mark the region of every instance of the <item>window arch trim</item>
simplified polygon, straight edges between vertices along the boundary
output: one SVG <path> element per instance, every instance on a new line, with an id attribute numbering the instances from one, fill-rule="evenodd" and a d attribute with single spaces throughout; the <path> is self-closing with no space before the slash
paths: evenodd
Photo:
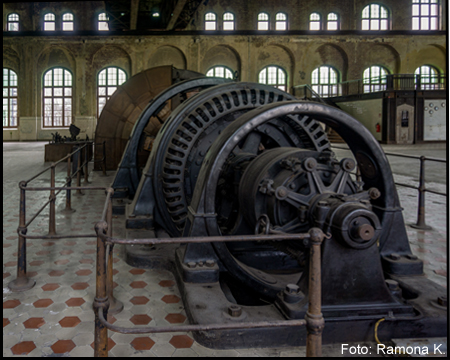
<path id="1" fill-rule="evenodd" d="M 262 68 L 258 73 L 258 83 L 266 84 L 287 92 L 288 92 L 288 74 L 286 70 L 282 67 L 278 65 L 270 64 Z M 277 69 L 274 74 L 273 69 Z"/>
<path id="2" fill-rule="evenodd" d="M 9 128 L 12 129 L 18 128 L 19 119 L 18 100 L 18 76 L 16 71 L 12 69 L 7 67 L 3 67 L 3 128 L 5 129 Z M 4 73 L 6 69 L 7 74 Z M 15 116 L 11 116 L 12 113 Z M 5 75 L 7 76 L 5 80 Z"/>
<path id="3" fill-rule="evenodd" d="M 43 99 L 42 106 L 42 124 L 43 128 L 68 128 L 72 122 L 73 114 L 73 75 L 72 71 L 64 67 L 57 66 L 48 69 L 43 73 L 42 82 Z M 55 70 L 61 70 L 61 73 L 58 72 L 55 77 Z M 51 71 L 51 76 L 47 77 L 47 76 Z"/>
<path id="4" fill-rule="evenodd" d="M 311 76 L 311 84 L 314 91 L 323 97 L 338 96 L 338 86 L 340 75 L 338 70 L 332 66 L 328 65 L 320 65 L 312 71 Z"/>
<path id="5" fill-rule="evenodd" d="M 6 26 L 7 31 L 19 31 L 20 29 L 20 17 L 18 13 L 9 13 L 7 17 L 7 28 Z"/>
<path id="6" fill-rule="evenodd" d="M 383 4 L 375 3 L 371 3 L 366 5 L 363 9 L 361 13 L 361 29 L 365 31 L 383 31 L 390 30 L 391 13 L 389 9 Z"/>
<path id="7" fill-rule="evenodd" d="M 111 97 L 117 89 L 117 87 L 121 85 L 128 80 L 128 76 L 127 72 L 123 69 L 117 66 L 106 66 L 100 70 L 97 74 L 97 85 L 96 83 L 97 91 L 97 116 L 99 117 L 106 103 Z M 111 72 L 108 69 L 115 70 L 115 73 Z M 100 77 L 105 76 L 102 78 Z"/>

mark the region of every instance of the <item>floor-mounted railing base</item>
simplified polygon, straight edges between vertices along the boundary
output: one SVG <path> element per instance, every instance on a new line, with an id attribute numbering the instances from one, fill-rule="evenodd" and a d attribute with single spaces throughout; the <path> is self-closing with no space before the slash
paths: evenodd
<path id="1" fill-rule="evenodd" d="M 34 287 L 36 283 L 36 281 L 27 277 L 23 278 L 18 278 L 12 281 L 8 284 L 9 289 L 13 292 L 20 292 L 28 290 Z"/>

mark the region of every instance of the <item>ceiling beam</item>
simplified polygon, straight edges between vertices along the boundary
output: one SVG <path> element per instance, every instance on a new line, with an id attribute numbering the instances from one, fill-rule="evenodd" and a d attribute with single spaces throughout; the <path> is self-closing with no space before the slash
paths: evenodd
<path id="1" fill-rule="evenodd" d="M 166 29 L 168 30 L 172 30 L 178 19 L 186 3 L 186 0 L 178 0 L 177 4 L 176 4 L 175 8 L 172 13 L 173 15 L 171 17 Z"/>
<path id="2" fill-rule="evenodd" d="M 139 0 L 131 0 L 130 20 L 130 30 L 136 30 L 137 28 L 137 24 L 139 5 Z"/>

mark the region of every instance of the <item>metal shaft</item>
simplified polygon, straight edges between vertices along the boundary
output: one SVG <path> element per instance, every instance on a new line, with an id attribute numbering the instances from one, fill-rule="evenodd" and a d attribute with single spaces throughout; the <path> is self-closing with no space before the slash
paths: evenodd
<path id="1" fill-rule="evenodd" d="M 418 193 L 419 191 L 418 198 L 418 215 L 416 224 L 411 225 L 412 227 L 420 229 L 428 230 L 432 228 L 425 223 L 425 193 L 426 189 L 425 184 L 425 160 L 426 160 L 425 156 L 420 156 L 420 169 L 419 182 Z"/>
<path id="2" fill-rule="evenodd" d="M 55 217 L 56 213 L 55 208 L 56 204 L 55 203 L 56 201 L 55 190 L 50 190 L 49 219 L 49 235 L 56 235 L 56 221 Z M 55 187 L 55 166 L 54 164 L 51 168 L 51 176 L 50 185 L 51 187 Z"/>
<path id="3" fill-rule="evenodd" d="M 71 187 L 71 159 L 69 156 L 67 163 L 67 186 L 70 187 Z M 72 190 L 68 189 L 66 191 L 66 205 L 65 210 L 69 211 L 70 209 L 71 211 L 71 191 Z"/>

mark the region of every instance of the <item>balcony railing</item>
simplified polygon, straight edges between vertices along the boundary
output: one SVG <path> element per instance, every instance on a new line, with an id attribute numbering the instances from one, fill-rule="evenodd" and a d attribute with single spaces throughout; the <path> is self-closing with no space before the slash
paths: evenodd
<path id="1" fill-rule="evenodd" d="M 378 77 L 373 77 L 369 79 L 361 79 L 337 83 L 338 84 L 316 85 L 310 85 L 306 84 L 293 87 L 295 96 L 303 96 L 309 98 L 324 97 L 322 98 L 351 95 L 356 95 L 382 91 L 403 90 L 407 91 L 416 90 L 445 90 L 447 81 L 446 74 L 428 75 L 402 74 L 392 74 L 384 76 Z"/>

